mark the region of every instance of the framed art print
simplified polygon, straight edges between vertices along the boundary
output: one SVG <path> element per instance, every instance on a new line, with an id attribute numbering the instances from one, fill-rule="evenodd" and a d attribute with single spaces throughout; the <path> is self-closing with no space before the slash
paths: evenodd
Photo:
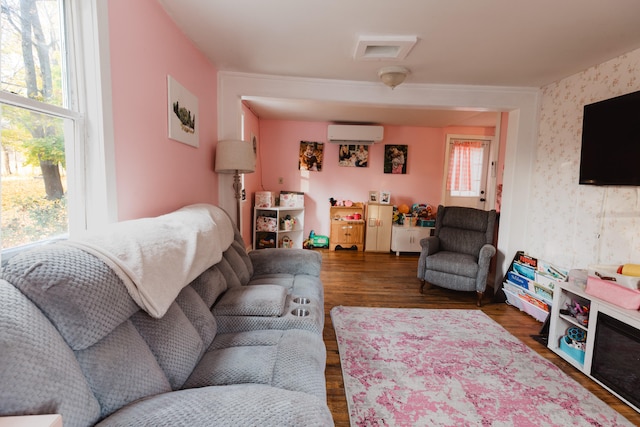
<path id="1" fill-rule="evenodd" d="M 168 94 L 168 138 L 199 148 L 199 132 L 198 121 L 199 117 L 198 110 L 198 99 L 171 76 L 169 75 L 167 80 Z"/>
<path id="2" fill-rule="evenodd" d="M 301 141 L 299 151 L 299 170 L 316 171 L 322 171 L 322 166 L 324 150 L 324 144 L 319 142 Z"/>
<path id="3" fill-rule="evenodd" d="M 339 145 L 339 165 L 349 167 L 368 167 L 369 147 L 366 145 L 359 144 L 361 145 Z"/>
<path id="4" fill-rule="evenodd" d="M 407 157 L 408 147 L 407 145 L 385 145 L 384 173 L 399 174 L 406 174 Z"/>

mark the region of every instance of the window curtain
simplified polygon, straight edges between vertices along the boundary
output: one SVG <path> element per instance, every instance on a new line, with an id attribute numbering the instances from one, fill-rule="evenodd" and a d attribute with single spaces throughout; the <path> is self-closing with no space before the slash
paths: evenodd
<path id="1" fill-rule="evenodd" d="M 447 191 L 472 191 L 473 167 L 474 163 L 473 159 L 478 156 L 482 156 L 483 148 L 482 141 L 462 140 L 451 140 L 449 159 L 449 168 L 447 180 Z"/>

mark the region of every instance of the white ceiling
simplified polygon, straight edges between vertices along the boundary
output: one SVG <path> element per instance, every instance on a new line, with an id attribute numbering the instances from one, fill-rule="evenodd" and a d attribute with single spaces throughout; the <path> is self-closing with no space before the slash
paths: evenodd
<path id="1" fill-rule="evenodd" d="M 541 87 L 640 47 L 640 0 L 332 0 L 312 1 L 288 0 L 159 0 L 170 16 L 219 70 L 271 75 L 353 81 L 378 82 L 378 69 L 391 65 L 405 66 L 411 71 L 404 84 L 442 84 Z M 252 97 L 245 101 L 259 117 L 280 119 L 379 123 L 423 126 L 484 125 L 495 123 L 495 113 L 378 107 Z M 359 38 L 365 36 L 416 36 L 417 43 L 403 60 L 356 60 L 355 53 Z"/>

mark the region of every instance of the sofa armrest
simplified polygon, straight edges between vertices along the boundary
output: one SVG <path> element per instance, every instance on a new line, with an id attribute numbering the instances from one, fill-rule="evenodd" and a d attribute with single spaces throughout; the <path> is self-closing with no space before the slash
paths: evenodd
<path id="1" fill-rule="evenodd" d="M 322 261 L 322 257 L 320 253 L 310 250 L 299 249 L 271 248 L 249 251 L 249 257 L 253 265 L 254 271 L 254 276 L 285 273 L 294 275 L 299 274 L 304 274 L 319 277 Z"/>

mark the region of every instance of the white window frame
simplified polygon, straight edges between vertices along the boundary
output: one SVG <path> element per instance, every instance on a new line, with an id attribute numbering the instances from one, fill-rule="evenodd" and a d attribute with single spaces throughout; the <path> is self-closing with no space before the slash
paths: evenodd
<path id="1" fill-rule="evenodd" d="M 82 176 L 81 189 L 84 205 L 74 218 L 74 226 L 70 226 L 70 232 L 72 237 L 84 231 L 96 230 L 105 225 L 118 220 L 112 106 L 112 93 L 110 68 L 108 6 L 108 0 L 65 0 L 68 25 L 72 27 L 67 40 L 70 54 L 69 62 L 72 97 L 77 101 L 77 109 L 84 118 L 83 134 L 75 151 L 81 158 L 82 167 L 77 176 Z"/>

